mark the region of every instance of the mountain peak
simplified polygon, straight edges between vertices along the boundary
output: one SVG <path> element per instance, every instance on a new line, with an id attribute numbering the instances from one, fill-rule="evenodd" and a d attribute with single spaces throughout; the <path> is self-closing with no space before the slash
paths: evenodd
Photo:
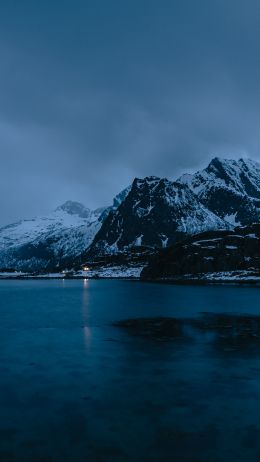
<path id="1" fill-rule="evenodd" d="M 96 236 L 89 250 L 89 255 L 118 252 L 124 252 L 134 247 L 143 246 L 151 248 L 163 247 L 171 244 L 186 234 L 213 229 L 226 228 L 230 226 L 203 206 L 192 191 L 184 184 L 153 176 L 141 179 L 135 178 L 129 193 L 118 209 L 107 217 Z"/>
<path id="2" fill-rule="evenodd" d="M 148 184 L 152 183 L 156 183 L 162 180 L 160 179 L 162 178 L 155 176 L 147 176 L 143 178 L 136 178 L 135 177 L 134 182 L 139 183 L 143 183 L 141 184 L 146 183 Z"/>
<path id="3" fill-rule="evenodd" d="M 206 168 L 190 176 L 184 175 L 179 180 L 186 184 L 211 211 L 223 219 L 234 225 L 247 225 L 259 221 L 260 215 L 260 165 L 256 162 L 250 159 L 223 159 L 215 156 Z"/>
<path id="4" fill-rule="evenodd" d="M 238 159 L 227 158 L 217 157 L 217 156 L 212 159 L 208 165 L 207 169 L 210 169 L 210 167 L 221 168 L 221 167 L 226 168 L 224 167 L 231 168 L 240 168 L 240 169 L 245 167 L 252 168 L 257 167 L 259 170 L 260 166 L 259 162 L 249 158 L 242 158 L 242 157 Z"/>
<path id="5" fill-rule="evenodd" d="M 206 169 L 207 170 L 211 171 L 213 167 L 214 170 L 219 170 L 223 168 L 233 167 L 237 165 L 238 163 L 238 161 L 237 160 L 219 157 L 216 156 L 211 160 Z"/>
<path id="6" fill-rule="evenodd" d="M 152 176 L 146 176 L 144 179 L 144 181 L 148 182 L 147 183 L 160 181 L 161 179 L 160 177 L 151 175 Z"/>
<path id="7" fill-rule="evenodd" d="M 82 204 L 76 201 L 71 201 L 69 200 L 67 201 L 56 209 L 56 211 L 63 211 L 71 215 L 77 215 L 82 218 L 88 218 L 90 213 L 90 209 L 87 208 Z"/>
<path id="8" fill-rule="evenodd" d="M 135 178 L 132 184 L 132 188 L 135 189 L 142 191 L 145 190 L 150 190 L 157 186 L 160 182 L 164 181 L 168 181 L 169 180 L 165 180 L 156 176 L 146 176 L 148 177 L 140 178 Z"/>

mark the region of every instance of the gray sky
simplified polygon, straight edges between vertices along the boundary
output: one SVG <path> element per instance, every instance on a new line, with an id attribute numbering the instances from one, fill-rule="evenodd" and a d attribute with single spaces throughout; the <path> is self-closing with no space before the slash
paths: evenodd
<path id="1" fill-rule="evenodd" d="M 135 176 L 157 175 L 175 178 L 185 171 L 193 171 L 203 166 L 215 155 L 227 157 L 251 157 L 260 161 L 260 52 L 260 2 L 252 0 L 67 0 L 0 0 L 0 146 L 1 166 L 0 171 L 1 225 L 21 218 L 44 214 L 68 199 L 77 200 L 92 208 L 110 203 L 114 195 L 130 183 Z"/>

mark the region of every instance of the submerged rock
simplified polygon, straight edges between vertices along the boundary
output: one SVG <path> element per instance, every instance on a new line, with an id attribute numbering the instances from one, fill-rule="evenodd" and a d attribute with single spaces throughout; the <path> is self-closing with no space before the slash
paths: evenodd
<path id="1" fill-rule="evenodd" d="M 126 329 L 130 334 L 150 338 L 154 338 L 158 340 L 174 339 L 174 338 L 183 336 L 183 321 L 179 319 L 175 318 L 159 317 L 153 318 L 139 318 L 123 320 L 113 323 L 114 326 Z"/>
<path id="2" fill-rule="evenodd" d="M 202 313 L 198 318 L 190 319 L 185 318 L 181 319 L 170 317 L 138 318 L 123 320 L 113 323 L 114 326 L 125 329 L 129 334 L 149 339 L 153 339 L 162 341 L 178 339 L 191 339 L 198 340 L 198 333 L 211 333 L 215 335 L 208 337 L 208 342 L 213 344 L 218 347 L 235 349 L 239 350 L 247 347 L 256 346 L 260 346 L 260 316 L 248 315 Z"/>

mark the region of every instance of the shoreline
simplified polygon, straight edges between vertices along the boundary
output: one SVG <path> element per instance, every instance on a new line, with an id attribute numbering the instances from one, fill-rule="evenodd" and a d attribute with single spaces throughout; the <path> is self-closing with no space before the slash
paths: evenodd
<path id="1" fill-rule="evenodd" d="M 229 285 L 249 285 L 260 286 L 260 277 L 258 280 L 252 279 L 245 280 L 245 279 L 238 280 L 230 279 L 217 279 L 213 280 L 201 279 L 155 279 L 140 279 L 141 282 L 154 283 L 159 283 L 173 285 Z"/>
<path id="2" fill-rule="evenodd" d="M 260 277 L 256 278 L 244 278 L 239 279 L 239 278 L 234 279 L 230 278 L 217 278 L 213 279 L 201 278 L 165 278 L 147 279 L 143 279 L 139 277 L 131 276 L 122 276 L 124 275 L 116 276 L 88 276 L 84 275 L 72 276 L 74 275 L 66 276 L 60 275 L 54 276 L 50 276 L 46 275 L 32 276 L 34 275 L 15 275 L 17 276 L 8 275 L 0 276 L 0 281 L 14 280 L 17 281 L 33 280 L 37 281 L 42 280 L 63 280 L 61 281 L 70 280 L 118 280 L 138 282 L 145 283 L 150 283 L 174 285 L 196 285 L 200 286 L 217 285 L 235 285 L 239 286 L 243 285 L 256 286 L 260 286 Z"/>

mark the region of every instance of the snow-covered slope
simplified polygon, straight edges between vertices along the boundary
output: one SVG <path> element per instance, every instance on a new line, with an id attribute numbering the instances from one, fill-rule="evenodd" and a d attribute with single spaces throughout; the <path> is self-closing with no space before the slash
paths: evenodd
<path id="1" fill-rule="evenodd" d="M 156 177 L 148 177 L 143 179 L 135 179 L 128 194 L 118 208 L 109 214 L 96 236 L 90 249 L 90 254 L 108 253 L 126 250 L 130 247 L 137 246 L 165 247 L 186 233 L 190 234 L 212 229 L 226 229 L 229 225 L 222 220 L 204 206 L 193 192 L 185 185 Z"/>
<path id="2" fill-rule="evenodd" d="M 260 222 L 260 164 L 251 160 L 245 159 L 241 159 L 237 160 L 214 158 L 210 163 L 207 168 L 192 175 L 188 174 L 183 175 L 178 181 L 188 186 L 209 209 L 223 219 L 230 222 L 233 225 L 248 225 L 256 222 Z"/>
<path id="3" fill-rule="evenodd" d="M 96 211 L 92 211 L 77 202 L 68 201 L 47 216 L 26 220 L 4 227 L 0 229 L 0 268 L 13 268 L 27 270 L 36 270 L 58 265 L 69 259 L 74 258 L 85 250 L 91 243 L 102 223 L 101 216 L 105 209 L 99 209 Z"/>
<path id="4" fill-rule="evenodd" d="M 183 175 L 178 181 L 174 182 L 156 177 L 147 177 L 143 179 L 135 179 L 132 184 L 116 196 L 112 206 L 92 211 L 80 203 L 68 201 L 47 216 L 18 222 L 0 229 L 0 269 L 14 268 L 18 270 L 33 271 L 52 270 L 66 266 L 70 267 L 81 262 L 86 258 L 103 254 L 113 254 L 131 249 L 136 252 L 135 247 L 157 248 L 166 247 L 185 236 L 210 230 L 230 229 L 237 225 L 250 225 L 260 221 L 260 164 L 250 160 L 226 160 L 214 158 L 207 168 L 192 175 Z"/>

